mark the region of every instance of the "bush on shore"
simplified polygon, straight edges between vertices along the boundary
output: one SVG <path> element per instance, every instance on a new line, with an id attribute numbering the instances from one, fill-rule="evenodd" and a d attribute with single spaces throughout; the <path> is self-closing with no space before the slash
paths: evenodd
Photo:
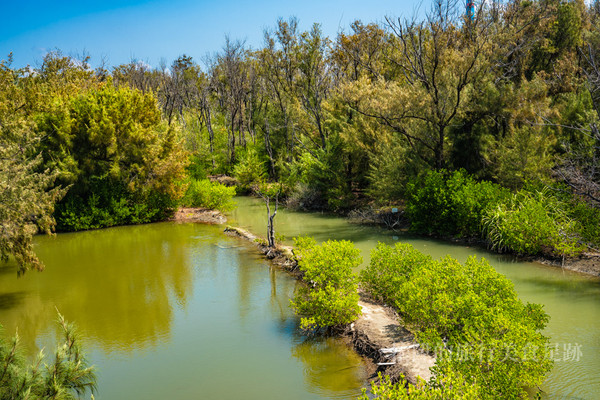
<path id="1" fill-rule="evenodd" d="M 299 286 L 291 304 L 296 313 L 302 317 L 301 322 L 302 329 L 309 331 L 323 330 L 330 332 L 340 329 L 351 323 L 360 315 L 358 288 L 358 278 L 352 271 L 361 264 L 360 252 L 350 241 L 336 241 L 330 240 L 318 246 L 313 238 L 302 238 L 296 240 L 296 250 L 299 257 L 299 266 L 303 274 L 303 285 Z"/>
<path id="2" fill-rule="evenodd" d="M 182 205 L 190 207 L 202 207 L 210 209 L 217 209 L 221 211 L 228 211 L 235 207 L 235 204 L 232 199 L 236 192 L 235 187 L 229 187 L 217 182 L 212 182 L 207 179 L 198 180 L 192 179 L 182 200 Z"/>
<path id="3" fill-rule="evenodd" d="M 574 221 L 569 218 L 565 210 L 566 206 L 557 199 L 550 196 L 544 190 L 532 192 L 521 190 L 506 201 L 487 211 L 484 217 L 485 233 L 493 248 L 502 251 L 507 249 L 520 254 L 550 254 L 572 256 L 581 253 L 585 248 L 578 243 L 578 235 Z"/>
<path id="4" fill-rule="evenodd" d="M 513 194 L 509 190 L 491 182 L 477 182 L 463 171 L 448 172 L 444 171 L 430 171 L 421 177 L 413 180 L 408 184 L 406 212 L 411 224 L 411 230 L 419 233 L 449 236 L 484 238 L 493 249 L 500 251 L 508 251 L 523 255 L 576 256 L 590 246 L 597 245 L 600 241 L 598 225 L 600 218 L 598 210 L 586 205 L 581 201 L 570 197 L 563 199 L 556 193 L 544 188 L 524 188 Z"/>
<path id="5" fill-rule="evenodd" d="M 541 332 L 549 320 L 539 304 L 524 304 L 518 297 L 511 282 L 492 268 L 486 260 L 471 257 L 463 264 L 448 256 L 439 260 L 434 260 L 422 255 L 409 245 L 399 244 L 392 248 L 380 243 L 372 253 L 371 263 L 361 274 L 361 283 L 371 294 L 393 305 L 402 319 L 413 331 L 423 347 L 436 353 L 437 360 L 434 372 L 434 384 L 442 384 L 451 371 L 469 384 L 477 388 L 479 398 L 489 399 L 502 398 L 519 398 L 525 396 L 524 387 L 534 387 L 542 383 L 546 374 L 552 368 L 552 361 L 544 356 L 548 340 Z M 396 277 L 393 283 L 388 282 Z"/>

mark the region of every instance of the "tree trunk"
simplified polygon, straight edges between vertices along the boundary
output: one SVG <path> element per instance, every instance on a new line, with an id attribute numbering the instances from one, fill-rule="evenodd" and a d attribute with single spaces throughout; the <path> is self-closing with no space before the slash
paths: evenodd
<path id="1" fill-rule="evenodd" d="M 267 233 L 268 247 L 273 248 L 275 247 L 275 236 L 274 223 L 274 219 L 277 213 L 278 207 L 278 196 L 275 197 L 275 210 L 271 215 L 270 206 L 270 198 L 267 196 L 265 199 L 267 210 L 268 223 L 267 224 Z"/>

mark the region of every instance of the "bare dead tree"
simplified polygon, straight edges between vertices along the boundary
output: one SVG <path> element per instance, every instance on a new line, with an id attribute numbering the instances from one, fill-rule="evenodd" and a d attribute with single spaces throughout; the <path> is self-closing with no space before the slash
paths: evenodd
<path id="1" fill-rule="evenodd" d="M 265 29 L 264 35 L 265 47 L 259 54 L 259 60 L 261 67 L 261 76 L 265 84 L 265 91 L 271 103 L 275 105 L 279 114 L 277 119 L 269 117 L 269 136 L 278 132 L 283 136 L 284 146 L 287 161 L 291 162 L 294 149 L 294 130 L 291 112 L 295 86 L 295 78 L 298 66 L 298 22 L 294 17 L 288 20 L 278 19 L 277 28 L 274 32 Z"/>
<path id="2" fill-rule="evenodd" d="M 297 92 L 301 100 L 301 104 L 314 124 L 320 140 L 320 146 L 324 149 L 326 145 L 326 140 L 328 135 L 324 127 L 324 120 L 322 104 L 327 97 L 331 89 L 331 79 L 327 57 L 329 43 L 328 39 L 324 38 L 319 25 L 315 23 L 311 30 L 302 35 L 299 45 L 299 60 L 298 69 L 299 75 L 296 81 Z M 307 132 L 307 137 L 312 138 L 311 132 Z"/>
<path id="3" fill-rule="evenodd" d="M 384 30 L 378 25 L 373 23 L 366 25 L 359 21 L 354 21 L 351 25 L 351 34 L 340 33 L 337 38 L 332 54 L 333 64 L 334 69 L 333 73 L 337 84 L 345 78 L 354 81 L 358 80 L 361 76 L 365 75 L 374 80 L 381 78 L 384 72 L 381 65 L 384 60 L 384 53 L 387 47 L 386 34 Z"/>
<path id="4" fill-rule="evenodd" d="M 210 77 L 214 93 L 218 99 L 219 107 L 226 117 L 227 123 L 229 158 L 230 163 L 236 163 L 236 133 L 238 145 L 246 146 L 246 130 L 245 117 L 248 92 L 249 76 L 249 66 L 244 41 L 233 41 L 226 36 L 225 44 L 221 52 L 217 54 L 211 64 Z"/>
<path id="5" fill-rule="evenodd" d="M 150 65 L 140 60 L 131 60 L 130 63 L 117 66 L 113 70 L 113 78 L 116 84 L 125 84 L 144 93 L 151 92 L 156 92 L 159 86 L 159 73 L 151 70 Z"/>
<path id="6" fill-rule="evenodd" d="M 253 191 L 262 198 L 265 203 L 267 212 L 267 237 L 268 247 L 273 248 L 275 247 L 275 236 L 274 219 L 277 213 L 279 204 L 279 198 L 282 192 L 282 185 L 264 183 L 254 186 Z M 271 202 L 275 200 L 275 206 L 273 211 L 271 214 Z"/>
<path id="7" fill-rule="evenodd" d="M 575 144 L 566 144 L 567 154 L 561 166 L 555 170 L 557 175 L 577 194 L 586 198 L 593 204 L 600 207 L 600 132 L 596 123 L 592 122 L 588 128 L 580 127 L 574 128 L 584 133 L 584 139 Z M 582 71 L 587 80 L 587 85 L 597 117 L 600 118 L 600 30 L 596 25 L 586 38 L 583 45 L 577 49 L 582 62 Z"/>

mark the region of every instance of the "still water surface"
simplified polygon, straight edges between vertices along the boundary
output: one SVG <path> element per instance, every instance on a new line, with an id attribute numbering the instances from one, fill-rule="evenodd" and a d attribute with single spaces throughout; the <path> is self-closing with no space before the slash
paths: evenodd
<path id="1" fill-rule="evenodd" d="M 449 254 L 463 262 L 471 255 L 486 258 L 497 271 L 505 275 L 513 282 L 520 297 L 525 301 L 543 304 L 551 319 L 545 331 L 550 338 L 553 346 L 558 346 L 555 351 L 555 366 L 547 381 L 542 387 L 546 394 L 545 399 L 600 399 L 600 279 L 587 276 L 536 263 L 518 261 L 513 258 L 492 253 L 481 248 L 465 246 L 394 232 L 381 228 L 357 225 L 339 217 L 316 213 L 299 213 L 280 209 L 275 220 L 276 232 L 290 239 L 297 236 L 313 236 L 319 241 L 330 239 L 351 239 L 362 252 L 364 264 L 368 263 L 370 250 L 380 241 L 389 244 L 399 241 L 410 243 L 419 250 L 438 258 Z M 241 197 L 237 199 L 238 207 L 232 214 L 230 222 L 264 236 L 266 212 L 263 203 L 257 199 Z"/>
<path id="2" fill-rule="evenodd" d="M 269 266 L 239 239 L 229 238 L 222 233 L 223 227 L 191 224 L 158 223 L 36 238 L 36 251 L 47 267 L 43 273 L 30 272 L 18 279 L 13 265 L 0 268 L 0 320 L 7 333 L 14 334 L 16 327 L 30 354 L 44 346 L 51 352 L 56 335 L 56 307 L 69 321 L 75 321 L 84 337 L 89 359 L 98 367 L 99 385 L 98 399 L 282 399 L 301 399 L 356 398 L 366 378 L 362 360 L 344 344 L 335 340 L 310 340 L 298 335 L 298 321 L 288 307 L 296 281 L 283 272 Z"/>
<path id="3" fill-rule="evenodd" d="M 56 333 L 56 308 L 80 327 L 89 357 L 99 370 L 99 399 L 280 399 L 283 392 L 286 399 L 351 399 L 358 395 L 366 377 L 361 359 L 341 342 L 333 340 L 310 341 L 298 334 L 298 321 L 288 307 L 296 282 L 285 273 L 269 266 L 245 243 L 222 234 L 223 227 L 191 224 L 161 223 L 36 238 L 36 251 L 47 266 L 43 273 L 30 272 L 17 280 L 14 266 L 0 266 L 0 322 L 11 335 L 18 325 L 20 337 L 32 355 L 40 346 L 52 349 Z M 300 213 L 280 210 L 275 220 L 277 232 L 288 237 L 310 235 L 321 241 L 331 238 L 353 240 L 361 250 L 366 264 L 370 250 L 379 241 L 390 243 L 404 241 L 435 257 L 450 254 L 462 261 L 472 254 L 485 257 L 501 273 L 509 277 L 523 300 L 542 303 L 552 318 L 546 332 L 559 347 L 556 366 L 543 388 L 548 399 L 597 399 L 600 392 L 600 280 L 533 263 L 518 262 L 483 250 L 352 224 L 341 218 L 315 213 Z M 248 228 L 260 235 L 265 228 L 264 205 L 257 199 L 237 198 L 239 208 L 231 214 L 230 223 Z M 565 344 L 581 349 L 579 360 L 563 361 Z"/>

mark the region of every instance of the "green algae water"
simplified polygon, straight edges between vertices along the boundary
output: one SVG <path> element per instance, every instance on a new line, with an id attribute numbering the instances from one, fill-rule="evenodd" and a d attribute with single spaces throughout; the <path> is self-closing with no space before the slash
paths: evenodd
<path id="1" fill-rule="evenodd" d="M 600 395 L 600 279 L 536 263 L 516 261 L 513 257 L 508 257 L 489 252 L 484 249 L 455 244 L 394 232 L 384 229 L 353 224 L 344 219 L 326 214 L 292 212 L 281 208 L 275 219 L 276 234 L 285 235 L 287 241 L 296 236 L 312 236 L 319 241 L 330 239 L 344 239 L 353 241 L 362 252 L 364 264 L 368 263 L 369 251 L 379 242 L 390 244 L 399 241 L 410 243 L 419 250 L 438 258 L 448 254 L 463 262 L 471 255 L 486 258 L 496 270 L 509 278 L 513 283 L 517 292 L 522 300 L 542 304 L 551 319 L 544 333 L 551 338 L 551 348 L 555 363 L 555 367 L 542 387 L 545 399 L 598 399 Z M 230 223 L 265 236 L 266 224 L 266 210 L 261 200 L 241 196 L 237 199 L 238 207 L 231 215 Z"/>
<path id="2" fill-rule="evenodd" d="M 223 227 L 194 224 L 158 223 L 36 238 L 35 249 L 47 267 L 43 273 L 31 272 L 17 279 L 15 265 L 0 266 L 0 319 L 6 334 L 12 335 L 17 327 L 24 345 L 32 355 L 40 348 L 53 349 L 57 333 L 56 308 L 69 320 L 78 323 L 88 357 L 98 368 L 99 388 L 97 399 L 352 399 L 358 395 L 367 377 L 363 362 L 346 344 L 336 340 L 310 340 L 298 334 L 298 320 L 288 307 L 297 281 L 282 271 L 270 266 L 245 242 L 222 234 Z M 543 387 L 546 399 L 596 399 L 600 388 L 600 280 L 539 264 L 520 262 L 477 248 L 457 245 L 349 223 L 342 218 L 316 213 L 298 213 L 281 209 L 275 220 L 276 232 L 287 237 L 310 235 L 321 241 L 329 239 L 347 239 L 356 242 L 367 263 L 369 251 L 379 241 L 390 244 L 402 240 L 435 257 L 449 254 L 462 261 L 472 254 L 487 258 L 498 271 L 510 278 L 522 300 L 543 304 L 552 319 L 546 331 L 556 346 L 556 365 Z M 238 208 L 230 215 L 230 222 L 264 236 L 266 212 L 260 199 L 237 198 Z"/>
<path id="3" fill-rule="evenodd" d="M 287 274 L 269 265 L 241 240 L 224 236 L 223 227 L 194 224 L 158 223 L 36 238 L 35 249 L 47 268 L 42 273 L 30 272 L 18 279 L 14 265 L 0 267 L 0 319 L 6 335 L 14 335 L 16 328 L 30 356 L 45 346 L 47 354 L 53 350 L 58 332 L 56 308 L 69 320 L 78 325 L 88 357 L 98 369 L 98 399 L 352 399 L 358 396 L 366 378 L 363 360 L 344 343 L 338 340 L 310 340 L 298 334 L 299 322 L 288 305 L 297 282 Z"/>

